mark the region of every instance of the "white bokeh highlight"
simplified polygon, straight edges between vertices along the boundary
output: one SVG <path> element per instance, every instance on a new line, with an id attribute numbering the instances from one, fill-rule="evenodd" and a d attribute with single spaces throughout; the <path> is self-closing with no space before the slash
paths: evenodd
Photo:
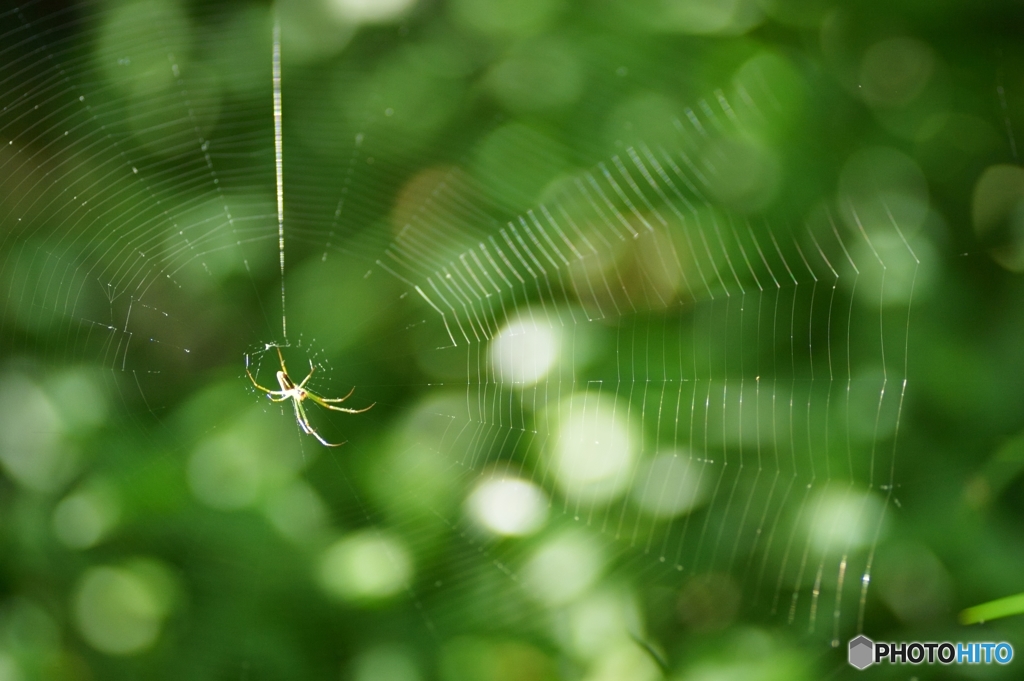
<path id="1" fill-rule="evenodd" d="M 491 366 L 499 382 L 521 388 L 533 385 L 547 376 L 557 363 L 561 348 L 560 331 L 544 313 L 534 312 L 520 315 L 510 320 L 498 333 L 491 342 L 489 350 Z"/>
<path id="2" fill-rule="evenodd" d="M 55 535 L 66 547 L 74 549 L 87 549 L 99 543 L 116 525 L 120 516 L 120 505 L 115 489 L 110 485 L 101 481 L 93 481 L 65 497 L 55 506 L 51 519 L 52 527 Z"/>
<path id="3" fill-rule="evenodd" d="M 853 487 L 826 486 L 819 493 L 815 501 L 816 512 L 810 516 L 808 528 L 812 545 L 822 554 L 829 554 L 861 549 L 874 542 L 884 508 L 884 502 L 874 493 Z"/>
<path id="4" fill-rule="evenodd" d="M 525 587 L 528 593 L 538 601 L 549 606 L 560 606 L 574 601 L 589 591 L 598 580 L 604 564 L 604 557 L 595 539 L 582 531 L 570 530 L 554 536 L 542 544 L 529 559 L 522 573 Z"/>
<path id="5" fill-rule="evenodd" d="M 22 681 L 25 677 L 21 672 L 17 661 L 14 656 L 4 651 L 0 651 L 0 681 Z"/>
<path id="6" fill-rule="evenodd" d="M 338 19 L 347 23 L 357 24 L 370 23 L 384 23 L 396 20 L 405 15 L 415 4 L 417 0 L 328 0 L 327 5 L 331 13 Z"/>
<path id="7" fill-rule="evenodd" d="M 566 634 L 572 650 L 579 658 L 590 660 L 598 659 L 610 649 L 623 644 L 633 644 L 633 636 L 643 634 L 644 628 L 641 612 L 634 596 L 624 589 L 597 588 L 567 608 Z"/>
<path id="8" fill-rule="evenodd" d="M 328 514 L 325 504 L 315 489 L 303 480 L 297 479 L 269 493 L 263 505 L 263 511 L 269 522 L 282 536 L 293 541 L 302 542 L 312 540 L 326 530 Z"/>
<path id="9" fill-rule="evenodd" d="M 0 468 L 8 476 L 22 486 L 38 492 L 53 492 L 72 477 L 77 468 L 78 453 L 63 440 L 64 424 L 56 407 L 39 385 L 27 376 L 15 371 L 0 377 Z"/>
<path id="10" fill-rule="evenodd" d="M 137 568 L 106 566 L 91 567 L 81 577 L 73 601 L 74 620 L 81 635 L 93 648 L 107 654 L 120 656 L 140 653 L 153 645 L 159 636 L 162 624 L 169 608 L 165 570 L 152 561 L 138 561 Z"/>
<path id="11" fill-rule="evenodd" d="M 187 466 L 187 475 L 190 488 L 195 497 L 208 506 L 220 510 L 235 510 L 250 506 L 257 500 L 262 482 L 262 467 L 259 454 L 249 442 L 230 433 L 202 441 L 190 457 Z"/>
<path id="12" fill-rule="evenodd" d="M 374 601 L 388 598 L 406 589 L 413 575 L 413 565 L 411 555 L 402 540 L 385 532 L 366 530 L 342 537 L 327 548 L 322 555 L 319 563 L 317 577 L 322 588 L 332 596 L 349 601 Z"/>
<path id="13" fill-rule="evenodd" d="M 536 484 L 516 477 L 505 477 L 485 480 L 478 484 L 467 498 L 466 507 L 468 513 L 478 525 L 495 534 L 505 536 L 524 536 L 532 534 L 544 526 L 548 517 L 549 500 L 546 494 Z"/>
<path id="14" fill-rule="evenodd" d="M 703 464 L 694 462 L 686 453 L 675 451 L 659 454 L 642 464 L 631 491 L 632 500 L 640 510 L 656 518 L 671 518 L 687 513 L 704 504 L 708 497 L 706 484 L 701 473 Z"/>
<path id="15" fill-rule="evenodd" d="M 353 661 L 351 680 L 356 681 L 421 681 L 423 677 L 418 668 L 413 654 L 403 646 L 396 644 L 381 644 L 364 651 Z"/>
<path id="16" fill-rule="evenodd" d="M 554 433 L 548 454 L 558 485 L 566 496 L 572 500 L 594 504 L 605 504 L 617 498 L 628 488 L 637 452 L 633 425 L 627 418 L 628 408 L 611 397 L 595 392 L 580 392 L 567 397 L 557 407 L 553 425 Z"/>

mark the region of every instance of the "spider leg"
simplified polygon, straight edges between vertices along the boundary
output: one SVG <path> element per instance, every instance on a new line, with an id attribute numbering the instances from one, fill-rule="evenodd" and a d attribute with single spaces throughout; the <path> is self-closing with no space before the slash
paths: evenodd
<path id="1" fill-rule="evenodd" d="M 315 367 L 310 359 L 310 371 L 307 375 L 297 387 L 301 389 L 313 375 L 315 370 Z"/>
<path id="2" fill-rule="evenodd" d="M 287 371 L 285 361 L 282 354 L 280 346 L 274 345 L 275 349 L 279 357 L 279 359 L 283 372 L 287 375 Z"/>
<path id="3" fill-rule="evenodd" d="M 309 423 L 304 409 L 301 404 L 300 400 L 296 399 L 294 401 L 295 414 L 299 425 L 305 433 L 314 437 L 323 445 L 329 447 L 336 447 L 341 446 L 344 442 L 335 444 L 327 442 Z"/>
<path id="4" fill-rule="evenodd" d="M 345 443 L 344 441 L 340 443 L 330 443 L 323 439 L 316 431 L 311 429 L 310 434 L 314 436 L 319 442 L 325 446 L 330 447 L 338 447 L 344 445 Z"/>
<path id="5" fill-rule="evenodd" d="M 305 434 L 311 434 L 312 428 L 308 421 L 305 411 L 299 400 L 293 398 L 293 405 L 296 421 Z"/>
<path id="6" fill-rule="evenodd" d="M 344 397 L 331 399 L 323 398 L 319 399 L 323 402 L 332 403 L 339 403 L 344 401 L 350 397 L 354 393 L 355 387 L 353 387 Z"/>
<path id="7" fill-rule="evenodd" d="M 352 414 L 357 414 L 365 412 L 372 408 L 377 403 L 374 403 L 362 409 L 352 409 L 335 406 L 329 403 L 318 396 L 307 391 L 306 396 L 322 407 L 327 409 Z"/>
<path id="8" fill-rule="evenodd" d="M 247 375 L 254 386 L 255 387 L 260 390 L 271 395 L 277 394 L 281 391 L 274 391 L 266 388 L 257 383 L 255 379 L 251 373 L 249 369 L 249 357 L 250 356 L 246 355 L 246 371 Z"/>

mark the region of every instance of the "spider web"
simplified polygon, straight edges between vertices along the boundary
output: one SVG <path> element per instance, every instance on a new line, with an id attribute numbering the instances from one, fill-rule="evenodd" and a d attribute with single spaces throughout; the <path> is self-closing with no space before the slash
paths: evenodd
<path id="1" fill-rule="evenodd" d="M 288 23 L 283 38 L 285 273 L 278 272 L 269 16 L 265 9 L 224 6 L 193 11 L 155 3 L 86 4 L 56 11 L 32 2 L 0 15 L 0 165 L 4 303 L 0 341 L 9 360 L 5 389 L 52 406 L 51 433 L 35 428 L 20 447 L 44 463 L 7 465 L 16 482 L 44 493 L 50 506 L 102 483 L 121 511 L 79 561 L 54 569 L 71 588 L 86 570 L 143 555 L 176 566 L 178 590 L 191 595 L 203 626 L 217 626 L 210 589 L 253 595 L 251 627 L 213 635 L 227 654 L 204 648 L 204 663 L 272 665 L 259 649 L 271 600 L 295 574 L 307 580 L 336 536 L 387 537 L 391 564 L 409 573 L 390 611 L 369 613 L 358 633 L 326 604 L 314 618 L 357 640 L 386 639 L 389 612 L 407 629 L 444 642 L 465 631 L 517 631 L 557 641 L 544 619 L 610 592 L 639 603 L 660 588 L 807 628 L 837 645 L 842 634 L 862 630 L 875 551 L 894 490 L 898 427 L 906 389 L 908 312 L 918 265 L 914 232 L 882 187 L 844 187 L 800 214 L 763 212 L 730 193 L 739 158 L 785 113 L 772 87 L 711 84 L 675 113 L 622 127 L 609 145 L 548 134 L 541 126 L 460 112 L 451 102 L 469 96 L 440 63 L 412 96 L 403 70 L 433 42 L 400 24 L 354 40 L 344 52 L 369 60 L 378 42 L 393 48 L 368 75 L 353 61 L 289 65 Z M 274 387 L 275 344 L 283 344 L 296 381 L 313 365 L 312 390 L 378 406 L 360 417 L 313 415 L 318 432 L 347 446 L 330 453 L 299 433 L 291 413 L 257 396 L 242 371 L 248 354 L 261 385 Z M 636 86 L 609 48 L 593 98 Z M 162 508 L 179 528 L 146 532 Z M 144 497 L 167 485 L 180 495 L 151 505 Z M 277 530 L 286 549 L 251 549 Z M 107 414 L 74 420 L 92 398 Z M 646 637 L 642 604 L 630 633 Z M 286 292 L 289 338 L 278 337 Z"/>

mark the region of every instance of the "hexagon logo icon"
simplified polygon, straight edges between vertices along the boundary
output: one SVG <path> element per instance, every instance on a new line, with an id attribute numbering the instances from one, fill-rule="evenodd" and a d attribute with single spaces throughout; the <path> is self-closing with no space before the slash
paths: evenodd
<path id="1" fill-rule="evenodd" d="M 860 635 L 849 641 L 848 659 L 849 663 L 857 669 L 862 670 L 873 664 L 873 650 L 874 644 L 872 640 L 862 635 Z"/>

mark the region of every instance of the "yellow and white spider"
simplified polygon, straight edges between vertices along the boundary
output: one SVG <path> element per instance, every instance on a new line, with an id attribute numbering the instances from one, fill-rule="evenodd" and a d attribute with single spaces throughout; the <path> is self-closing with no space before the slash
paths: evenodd
<path id="1" fill-rule="evenodd" d="M 333 447 L 342 446 L 344 442 L 333 444 L 324 440 L 309 422 L 302 402 L 308 399 L 326 409 L 353 414 L 364 413 L 376 405 L 374 403 L 362 409 L 352 409 L 335 406 L 333 404 L 342 402 L 349 398 L 354 392 L 354 387 L 344 397 L 332 399 L 324 398 L 306 389 L 305 385 L 315 372 L 315 367 L 310 360 L 310 372 L 298 385 L 289 377 L 280 347 L 275 346 L 282 370 L 276 372 L 276 377 L 281 390 L 273 390 L 263 387 L 256 381 L 249 368 L 249 354 L 246 355 L 246 373 L 255 387 L 266 394 L 269 399 L 274 402 L 281 402 L 291 399 L 293 404 L 296 420 L 303 432 L 314 437 L 324 446 Z"/>

